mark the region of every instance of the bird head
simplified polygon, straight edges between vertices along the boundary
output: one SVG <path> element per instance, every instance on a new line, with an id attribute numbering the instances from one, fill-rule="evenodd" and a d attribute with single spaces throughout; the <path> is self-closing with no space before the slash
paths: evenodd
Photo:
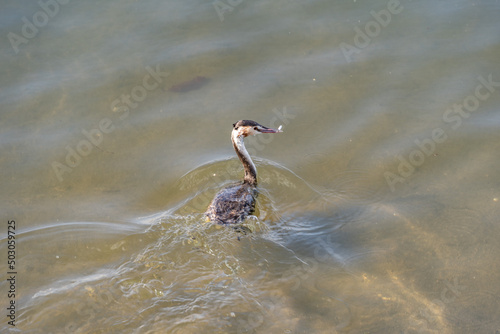
<path id="1" fill-rule="evenodd" d="M 237 137 L 241 136 L 246 137 L 250 135 L 256 135 L 260 133 L 277 133 L 282 132 L 281 126 L 277 129 L 270 128 L 263 126 L 258 123 L 254 121 L 248 120 L 241 120 L 233 124 L 233 134 L 237 136 Z"/>

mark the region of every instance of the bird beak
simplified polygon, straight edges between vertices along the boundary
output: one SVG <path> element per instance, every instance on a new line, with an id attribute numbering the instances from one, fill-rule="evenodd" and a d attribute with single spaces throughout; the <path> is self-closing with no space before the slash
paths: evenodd
<path id="1" fill-rule="evenodd" d="M 282 126 L 280 125 L 281 126 L 277 129 L 269 128 L 262 126 L 259 129 L 260 132 L 263 133 L 277 133 L 284 132 L 281 129 Z"/>

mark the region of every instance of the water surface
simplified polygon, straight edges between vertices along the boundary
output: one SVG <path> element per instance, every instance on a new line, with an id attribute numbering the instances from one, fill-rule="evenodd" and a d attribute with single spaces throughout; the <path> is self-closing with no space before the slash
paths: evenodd
<path id="1" fill-rule="evenodd" d="M 10 326 L 5 315 L 1 332 L 52 333 L 497 333 L 500 329 L 499 207 L 500 91 L 499 1 L 317 1 L 166 2 L 148 1 L 68 2 L 43 9 L 38 2 L 8 1 L 1 5 L 0 147 L 2 227 L 0 253 L 7 257 L 7 221 L 16 220 L 16 327 Z M 231 124 L 240 119 L 251 119 L 268 126 L 283 125 L 284 133 L 251 138 L 246 142 L 258 168 L 260 193 L 255 214 L 244 222 L 248 234 L 205 222 L 203 213 L 216 192 L 244 174 L 230 143 Z M 9 304 L 7 280 L 0 283 L 4 310 Z M 206 78 L 201 85 L 188 85 L 199 77 Z M 7 275 L 5 260 L 0 268 Z"/>

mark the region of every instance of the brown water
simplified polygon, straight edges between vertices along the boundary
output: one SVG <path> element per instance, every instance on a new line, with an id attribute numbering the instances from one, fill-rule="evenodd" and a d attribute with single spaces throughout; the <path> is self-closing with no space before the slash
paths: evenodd
<path id="1" fill-rule="evenodd" d="M 1 207 L 4 224 L 1 229 L 0 302 L 4 313 L 1 332 L 33 333 L 500 333 L 500 229 L 499 116 L 500 102 L 500 1 L 306 1 L 222 1 L 216 3 L 196 1 L 179 2 L 127 1 L 49 3 L 45 10 L 39 3 L 8 1 L 1 5 L 0 127 Z M 283 126 L 284 133 L 250 138 L 246 144 L 258 167 L 260 192 L 256 213 L 243 224 L 252 232 L 245 234 L 205 222 L 203 213 L 217 191 L 244 175 L 229 141 L 232 122 L 250 118 L 268 126 Z M 15 221 L 15 266 L 8 268 L 8 222 Z M 15 327 L 8 323 L 11 303 L 15 302 Z"/>

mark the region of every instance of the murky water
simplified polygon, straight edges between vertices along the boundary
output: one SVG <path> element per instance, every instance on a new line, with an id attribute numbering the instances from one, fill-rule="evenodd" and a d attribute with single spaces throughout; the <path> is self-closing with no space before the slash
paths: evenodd
<path id="1" fill-rule="evenodd" d="M 156 1 L 54 2 L 5 2 L 0 6 L 1 58 L 0 95 L 0 145 L 2 226 L 0 248 L 2 332 L 54 333 L 500 333 L 500 246 L 499 117 L 500 99 L 500 1 L 297 1 L 160 2 Z M 244 174 L 230 143 L 231 124 L 240 119 L 252 119 L 269 126 L 283 125 L 284 133 L 247 139 L 247 146 L 258 168 L 260 193 L 255 214 L 243 223 L 247 233 L 205 222 L 203 213 L 216 192 Z M 15 265 L 7 262 L 13 239 L 15 243 Z"/>

